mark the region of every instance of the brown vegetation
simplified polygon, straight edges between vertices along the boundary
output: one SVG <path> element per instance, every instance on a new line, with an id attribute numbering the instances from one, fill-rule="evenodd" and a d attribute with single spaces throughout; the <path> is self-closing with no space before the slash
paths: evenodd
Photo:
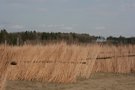
<path id="1" fill-rule="evenodd" d="M 61 44 L 49 44 L 44 46 L 40 45 L 32 46 L 33 45 L 15 46 L 0 46 L 0 74 L 1 80 L 6 79 L 6 77 L 11 80 L 34 80 L 51 82 L 66 83 L 72 82 L 76 82 L 77 78 L 86 78 L 86 79 L 90 77 L 92 72 L 108 72 L 125 73 L 134 72 L 135 70 L 135 60 L 134 62 L 135 57 L 133 57 L 135 53 L 135 46 L 130 45 L 128 46 L 117 46 L 119 47 L 114 46 L 110 46 L 104 45 L 106 46 L 94 45 L 68 45 L 64 43 L 59 43 Z M 110 57 L 111 58 L 106 58 L 106 57 Z"/>
<path id="2" fill-rule="evenodd" d="M 135 46 L 130 45 L 126 46 L 122 45 L 123 46 L 104 46 L 102 47 L 100 52 L 98 56 L 98 58 L 103 57 L 108 57 L 105 59 L 100 59 L 96 61 L 95 66 L 95 71 L 98 72 L 107 72 L 122 73 L 130 73 L 135 72 Z"/>

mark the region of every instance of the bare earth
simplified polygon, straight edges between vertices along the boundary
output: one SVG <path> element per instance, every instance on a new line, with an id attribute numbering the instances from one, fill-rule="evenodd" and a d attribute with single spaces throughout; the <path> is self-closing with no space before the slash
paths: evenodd
<path id="1" fill-rule="evenodd" d="M 69 84 L 58 84 L 52 83 L 54 84 L 50 83 L 50 84 L 32 81 L 8 81 L 7 83 L 6 90 L 135 90 L 135 74 L 120 74 L 104 73 L 96 73 L 98 74 L 93 74 L 91 78 L 87 80 L 83 79 L 79 79 L 77 83 Z"/>

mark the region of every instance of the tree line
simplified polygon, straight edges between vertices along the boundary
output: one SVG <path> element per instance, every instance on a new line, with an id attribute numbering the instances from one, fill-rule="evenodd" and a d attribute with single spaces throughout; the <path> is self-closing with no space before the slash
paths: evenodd
<path id="1" fill-rule="evenodd" d="M 81 34 L 71 32 L 71 33 L 54 32 L 40 32 L 32 31 L 16 32 L 7 32 L 7 30 L 6 29 L 2 29 L 1 31 L 0 29 L 0 44 L 4 44 L 5 43 L 11 45 L 15 45 L 32 44 L 46 44 L 52 42 L 50 43 L 54 43 L 63 41 L 69 43 L 67 44 L 76 43 L 84 43 L 82 44 L 91 43 L 98 43 L 96 42 L 101 43 L 122 44 L 135 44 L 135 37 L 132 37 L 128 38 L 120 36 L 121 37 L 111 37 L 113 36 L 108 37 L 105 39 L 104 37 L 96 36 L 92 36 L 88 34 L 85 33 Z M 103 39 L 105 40 L 102 40 Z M 101 41 L 98 41 L 99 40 Z"/>
<path id="2" fill-rule="evenodd" d="M 127 38 L 123 36 L 116 37 L 110 36 L 108 37 L 107 38 L 107 43 L 118 44 L 135 44 L 135 37 L 127 37 Z"/>

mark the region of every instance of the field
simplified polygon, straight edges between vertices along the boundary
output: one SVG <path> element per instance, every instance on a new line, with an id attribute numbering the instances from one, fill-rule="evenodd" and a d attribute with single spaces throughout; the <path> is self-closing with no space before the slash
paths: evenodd
<path id="1" fill-rule="evenodd" d="M 93 73 L 103 72 L 106 73 L 134 73 L 135 71 L 135 46 L 131 45 L 119 45 L 121 46 L 105 45 L 92 44 L 86 45 L 68 45 L 65 43 L 59 43 L 57 44 L 49 44 L 44 46 L 42 45 L 34 45 L 14 46 L 7 46 L 1 45 L 0 48 L 0 75 L 1 79 L 0 83 L 1 87 L 2 88 L 6 87 L 6 83 L 9 88 L 11 86 L 7 84 L 15 81 L 15 84 L 18 79 L 20 82 L 31 81 L 35 82 L 35 81 L 51 83 L 62 83 L 66 84 L 73 83 L 79 83 L 76 81 L 83 80 L 88 80 L 90 81 Z M 12 80 L 10 81 L 8 83 L 8 80 Z M 107 89 L 102 89 L 105 90 Z"/>
<path id="2" fill-rule="evenodd" d="M 83 79 L 77 81 L 79 82 L 66 84 L 48 83 L 43 83 L 35 81 L 8 81 L 7 84 L 6 90 L 135 90 L 135 74 L 121 74 L 105 73 L 95 73 L 97 74 L 93 74 L 90 79 L 85 80 Z"/>

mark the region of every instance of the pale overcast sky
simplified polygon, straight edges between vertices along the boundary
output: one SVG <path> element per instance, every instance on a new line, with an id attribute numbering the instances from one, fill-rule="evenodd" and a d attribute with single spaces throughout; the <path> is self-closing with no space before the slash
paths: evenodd
<path id="1" fill-rule="evenodd" d="M 109 35 L 118 36 L 122 35 L 125 36 L 135 36 L 135 0 L 0 0 L 0 29 L 4 28 L 8 30 L 6 31 L 12 32 L 19 31 L 32 30 L 48 32 L 71 32 L 84 33 L 88 33 L 92 35 L 111 36 Z"/>

